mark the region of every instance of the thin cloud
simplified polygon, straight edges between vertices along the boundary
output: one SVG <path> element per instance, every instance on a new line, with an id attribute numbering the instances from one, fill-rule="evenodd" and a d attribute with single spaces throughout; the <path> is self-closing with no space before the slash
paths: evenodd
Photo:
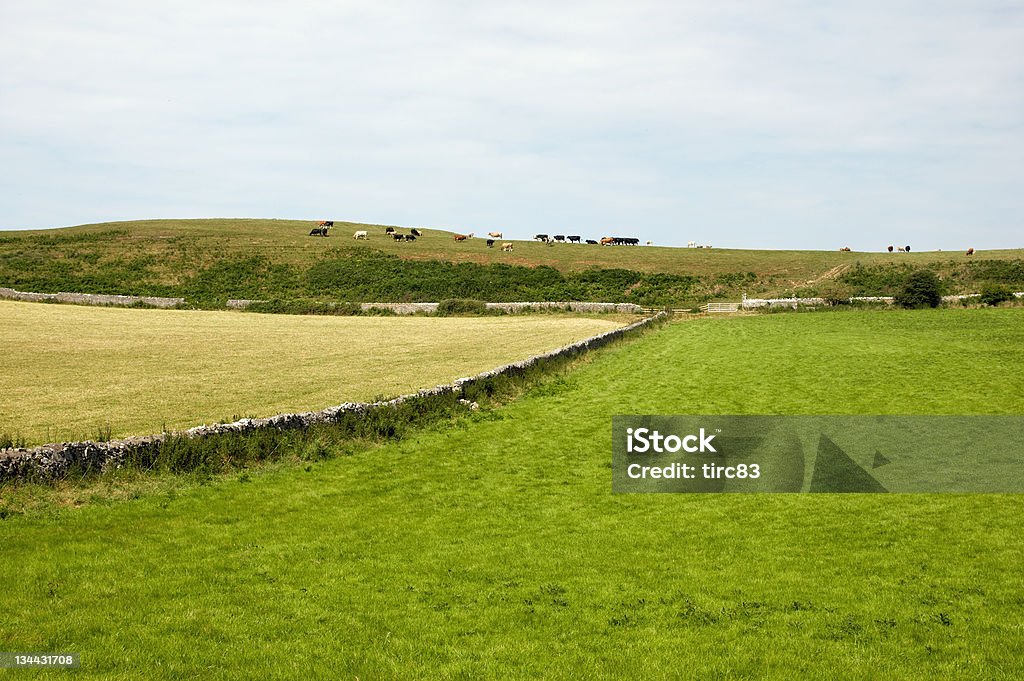
<path id="1" fill-rule="evenodd" d="M 0 57 L 11 66 L 0 73 L 0 150 L 8 160 L 0 174 L 0 227 L 29 228 L 115 219 L 217 215 L 352 219 L 467 228 L 486 223 L 520 238 L 553 227 L 590 234 L 622 228 L 662 244 L 715 240 L 717 245 L 822 248 L 845 244 L 868 249 L 913 233 L 921 248 L 959 248 L 968 237 L 976 247 L 1021 246 L 1013 219 L 1024 207 L 1024 180 L 1018 159 L 1024 154 L 1024 13 L 1001 5 L 912 3 L 562 3 L 178 3 L 161 7 L 111 1 L 96 3 L 41 2 L 7 6 L 0 17 Z"/>

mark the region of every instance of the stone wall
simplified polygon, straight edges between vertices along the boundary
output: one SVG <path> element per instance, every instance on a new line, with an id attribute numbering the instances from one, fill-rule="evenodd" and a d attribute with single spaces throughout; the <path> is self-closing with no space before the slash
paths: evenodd
<path id="1" fill-rule="evenodd" d="M 463 396 L 465 389 L 476 383 L 504 375 L 515 375 L 544 360 L 572 357 L 599 348 L 633 331 L 647 326 L 664 317 L 664 312 L 643 320 L 554 350 L 452 382 L 384 401 L 341 404 L 318 411 L 276 415 L 268 418 L 243 419 L 230 423 L 198 426 L 184 431 L 98 442 L 90 441 L 49 444 L 31 448 L 11 448 L 0 451 L 0 481 L 18 479 L 60 479 L 71 467 L 84 471 L 102 471 L 119 464 L 140 451 L 155 452 L 165 440 L 171 437 L 197 438 L 228 433 L 244 434 L 263 429 L 287 430 L 308 427 L 315 424 L 336 422 L 355 414 L 365 415 L 377 410 L 388 409 L 414 398 L 429 400 L 432 396 L 449 395 Z"/>
<path id="2" fill-rule="evenodd" d="M 562 302 L 520 302 L 486 303 L 487 309 L 500 310 L 512 313 L 534 310 L 549 309 L 560 309 L 575 312 L 608 312 L 634 314 L 641 314 L 643 310 L 642 306 L 626 303 L 566 301 Z M 376 309 L 388 310 L 400 315 L 436 312 L 439 303 L 433 302 L 409 303 L 374 303 L 361 303 L 361 309 L 365 311 Z M 267 301 L 233 299 L 227 301 L 227 307 L 235 309 L 244 309 L 254 303 Z"/>
<path id="3" fill-rule="evenodd" d="M 134 296 L 78 293 L 70 293 L 62 292 L 54 294 L 23 292 L 14 289 L 0 287 L 0 298 L 33 302 L 56 302 L 91 305 L 124 306 L 129 306 L 141 303 L 160 308 L 173 308 L 184 304 L 184 298 L 170 298 L 146 296 Z"/>
<path id="4" fill-rule="evenodd" d="M 764 307 L 782 307 L 787 306 L 795 308 L 799 305 L 825 305 L 824 299 L 819 297 L 797 298 L 788 298 L 762 299 L 744 298 L 740 306 L 745 309 Z M 857 296 L 849 298 L 851 303 L 858 302 L 893 304 L 895 299 L 891 296 Z M 968 299 L 979 298 L 981 294 L 942 295 L 942 301 L 947 303 L 958 302 Z M 1017 292 L 1012 295 L 1018 298 L 1024 297 L 1024 292 Z"/>

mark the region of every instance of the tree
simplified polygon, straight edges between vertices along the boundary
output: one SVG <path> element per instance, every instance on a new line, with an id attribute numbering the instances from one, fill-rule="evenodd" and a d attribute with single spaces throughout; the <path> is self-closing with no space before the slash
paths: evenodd
<path id="1" fill-rule="evenodd" d="M 909 274 L 905 280 L 901 289 L 894 298 L 894 302 L 904 308 L 910 308 L 937 307 L 941 302 L 941 283 L 938 277 L 933 271 L 926 269 L 919 269 Z"/>

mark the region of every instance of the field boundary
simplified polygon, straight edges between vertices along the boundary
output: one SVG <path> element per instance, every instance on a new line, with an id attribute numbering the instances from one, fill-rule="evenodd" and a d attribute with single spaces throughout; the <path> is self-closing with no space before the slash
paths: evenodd
<path id="1" fill-rule="evenodd" d="M 799 305 L 825 305 L 827 301 L 822 297 L 797 297 L 758 299 L 744 297 L 739 305 L 744 309 L 767 307 L 783 307 L 787 306 L 795 308 Z M 847 299 L 851 303 L 871 303 L 894 304 L 895 298 L 891 296 L 853 296 Z M 941 297 L 942 303 L 953 303 L 981 297 L 981 293 L 968 293 L 970 294 L 946 295 Z M 1017 298 L 1024 298 L 1024 292 L 1013 292 L 1012 295 Z"/>
<path id="2" fill-rule="evenodd" d="M 0 482 L 12 480 L 49 480 L 61 478 L 73 471 L 83 474 L 100 472 L 131 462 L 156 460 L 161 448 L 179 440 L 193 440 L 222 435 L 243 435 L 266 431 L 306 429 L 316 425 L 350 423 L 352 419 L 365 420 L 415 401 L 420 413 L 449 404 L 454 400 L 475 396 L 475 390 L 486 390 L 497 379 L 521 375 L 530 369 L 552 361 L 569 359 L 604 346 L 631 333 L 644 329 L 666 317 L 666 313 L 662 312 L 632 324 L 599 334 L 556 349 L 445 384 L 386 400 L 371 402 L 347 402 L 318 411 L 280 414 L 264 418 L 244 418 L 234 422 L 198 426 L 186 430 L 105 441 L 83 441 L 46 444 L 29 448 L 11 448 L 0 450 Z"/>
<path id="3" fill-rule="evenodd" d="M 159 308 L 175 308 L 185 305 L 185 298 L 60 292 L 55 294 L 18 291 L 12 288 L 0 287 L 0 298 L 26 302 L 50 302 L 102 306 L 130 306 L 142 304 Z M 565 310 L 576 313 L 602 312 L 636 314 L 644 313 L 641 306 L 631 303 L 574 301 L 536 301 L 532 302 L 485 302 L 487 310 L 500 310 L 511 313 L 545 309 Z M 385 310 L 398 314 L 434 313 L 440 304 L 436 302 L 406 303 L 368 302 L 359 304 L 362 311 Z M 270 302 L 265 300 L 227 299 L 225 309 L 244 310 L 254 304 Z"/>
<path id="4" fill-rule="evenodd" d="M 0 287 L 0 298 L 29 302 L 52 302 L 102 306 L 129 306 L 143 304 L 160 308 L 173 308 L 185 304 L 185 298 L 173 298 L 150 296 L 145 296 L 59 292 L 54 294 L 19 291 L 11 288 Z"/>

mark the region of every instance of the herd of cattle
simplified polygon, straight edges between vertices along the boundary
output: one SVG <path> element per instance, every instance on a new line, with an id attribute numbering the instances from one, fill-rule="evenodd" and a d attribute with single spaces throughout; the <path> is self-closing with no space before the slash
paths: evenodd
<path id="1" fill-rule="evenodd" d="M 604 237 L 599 241 L 588 239 L 584 243 L 594 245 L 639 245 L 640 239 L 629 237 Z M 553 244 L 557 242 L 566 243 L 583 243 L 582 237 L 575 235 L 555 235 L 551 237 L 545 234 L 538 234 L 533 239 L 542 243 Z M 385 227 L 385 236 L 389 236 L 398 242 L 412 242 L 422 235 L 420 230 L 413 228 L 407 233 L 402 233 L 391 227 Z M 333 221 L 322 220 L 310 231 L 309 236 L 328 236 L 329 229 L 335 225 Z M 503 237 L 502 232 L 489 232 L 486 242 L 487 248 L 493 248 L 497 240 Z M 454 242 L 464 242 L 474 238 L 474 233 L 466 234 L 453 234 Z M 353 233 L 353 238 L 357 240 L 369 240 L 369 230 L 359 230 Z M 503 242 L 500 246 L 503 252 L 509 252 L 513 250 L 513 242 Z M 651 241 L 646 243 L 651 246 Z"/>
<path id="2" fill-rule="evenodd" d="M 551 244 L 558 243 L 585 243 L 589 245 L 640 245 L 640 239 L 629 237 L 603 237 L 599 241 L 591 239 L 582 240 L 582 237 L 578 235 L 554 235 L 549 237 L 547 234 L 537 234 L 534 238 L 535 241 Z M 651 241 L 646 243 L 651 246 Z"/>
<path id="3" fill-rule="evenodd" d="M 912 250 L 908 244 L 902 247 L 896 247 L 890 244 L 887 248 L 888 253 L 897 252 L 903 252 L 908 253 Z M 975 252 L 975 248 L 971 247 L 966 250 L 965 255 L 968 256 L 973 256 Z M 853 250 L 848 246 L 844 246 L 838 250 L 842 252 L 850 252 Z"/>
<path id="4" fill-rule="evenodd" d="M 604 237 L 599 240 L 588 239 L 584 240 L 578 235 L 559 235 L 536 234 L 533 240 L 548 244 L 561 243 L 585 243 L 591 245 L 639 245 L 641 240 L 631 237 Z M 398 242 L 412 242 L 422 235 L 420 230 L 413 228 L 407 233 L 402 233 L 391 227 L 385 227 L 385 236 L 389 236 Z M 334 226 L 334 221 L 321 220 L 310 232 L 310 236 L 328 236 L 328 230 Z M 502 232 L 489 232 L 486 242 L 487 248 L 493 248 L 497 240 L 503 238 Z M 453 234 L 454 241 L 462 242 L 474 239 L 474 232 L 466 234 Z M 895 251 L 909 253 L 912 248 L 908 245 L 897 247 L 890 245 L 886 249 L 891 253 Z M 369 239 L 369 230 L 357 230 L 352 237 L 358 240 Z M 513 242 L 503 242 L 501 246 L 502 251 L 509 252 L 513 250 Z M 690 248 L 712 248 L 712 245 L 699 245 L 691 241 L 686 245 Z M 976 250 L 972 247 L 967 249 L 965 255 L 972 256 Z M 848 245 L 838 249 L 842 252 L 851 252 L 852 250 Z M 646 245 L 652 245 L 649 240 Z"/>

